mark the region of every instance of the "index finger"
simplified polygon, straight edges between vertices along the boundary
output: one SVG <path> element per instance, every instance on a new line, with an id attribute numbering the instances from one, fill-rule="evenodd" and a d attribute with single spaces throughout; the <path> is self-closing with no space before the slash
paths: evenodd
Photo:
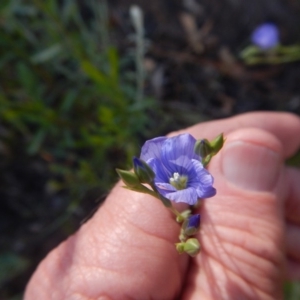
<path id="1" fill-rule="evenodd" d="M 187 131 L 197 139 L 204 138 L 212 139 L 217 135 L 223 132 L 225 136 L 234 130 L 252 127 L 261 129 L 269 132 L 276 136 L 282 144 L 285 158 L 292 156 L 300 147 L 300 118 L 294 114 L 283 112 L 256 112 L 254 113 L 249 113 L 243 114 L 230 118 L 220 120 L 201 123 L 180 131 L 185 132 Z M 178 132 L 171 134 L 178 134 Z"/>

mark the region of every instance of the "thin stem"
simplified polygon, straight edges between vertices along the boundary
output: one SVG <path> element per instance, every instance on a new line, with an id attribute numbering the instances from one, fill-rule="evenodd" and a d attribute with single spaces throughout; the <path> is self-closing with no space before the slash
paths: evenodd
<path id="1" fill-rule="evenodd" d="M 135 28 L 136 58 L 135 56 L 136 70 L 136 85 L 137 83 L 136 98 L 137 102 L 141 102 L 143 100 L 144 94 L 144 83 L 145 79 L 144 62 L 145 51 L 144 36 L 144 27 L 143 12 L 140 7 L 136 6 L 132 6 L 131 9 L 131 16 L 134 28 Z"/>
<path id="2" fill-rule="evenodd" d="M 175 208 L 171 206 L 171 207 L 168 208 L 175 214 L 176 218 L 177 216 L 177 221 L 181 223 L 184 219 L 183 217 Z"/>

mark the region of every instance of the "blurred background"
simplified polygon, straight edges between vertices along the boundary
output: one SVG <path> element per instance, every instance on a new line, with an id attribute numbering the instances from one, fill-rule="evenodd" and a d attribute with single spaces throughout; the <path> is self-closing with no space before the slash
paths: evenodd
<path id="1" fill-rule="evenodd" d="M 115 168 L 130 168 L 132 155 L 139 155 L 139 149 L 146 139 L 208 120 L 227 117 L 249 111 L 267 110 L 300 113 L 300 63 L 296 61 L 288 63 L 262 63 L 248 66 L 239 54 L 251 44 L 251 34 L 256 27 L 265 22 L 271 22 L 278 27 L 281 43 L 288 46 L 300 44 L 300 0 L 154 0 L 150 1 L 112 0 L 0 0 L 0 299 L 14 300 L 21 299 L 26 283 L 39 262 L 49 251 L 73 232 L 94 213 L 117 180 Z M 286 283 L 286 299 L 300 299 L 300 285 L 295 283 Z"/>

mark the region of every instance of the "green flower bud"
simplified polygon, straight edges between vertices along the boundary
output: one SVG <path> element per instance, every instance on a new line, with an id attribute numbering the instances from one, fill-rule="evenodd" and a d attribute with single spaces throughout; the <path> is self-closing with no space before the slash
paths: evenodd
<path id="1" fill-rule="evenodd" d="M 133 160 L 133 164 L 134 172 L 139 180 L 140 183 L 148 183 L 148 184 L 152 183 L 155 177 L 155 174 L 149 165 L 144 161 L 136 157 L 134 157 Z"/>
<path id="2" fill-rule="evenodd" d="M 141 185 L 139 180 L 137 176 L 132 172 L 119 169 L 116 169 L 117 172 L 119 176 L 127 187 L 134 188 L 139 187 Z"/>
<path id="3" fill-rule="evenodd" d="M 194 152 L 201 157 L 202 162 L 205 167 L 210 161 L 212 157 L 213 156 L 217 154 L 221 149 L 223 147 L 224 141 L 223 133 L 219 135 L 216 138 L 211 141 L 209 141 L 206 139 L 199 140 L 195 142 Z"/>
<path id="4" fill-rule="evenodd" d="M 176 248 L 176 249 L 180 255 L 181 254 L 184 253 L 184 244 L 186 243 L 182 242 L 179 242 L 181 243 L 177 243 L 175 244 Z"/>
<path id="5" fill-rule="evenodd" d="M 132 172 L 119 169 L 116 169 L 117 172 L 120 178 L 121 178 L 125 185 L 124 188 L 134 191 L 151 195 L 151 196 L 158 197 L 156 192 L 153 191 L 148 188 L 140 183 L 139 179 L 138 179 L 136 174 Z"/>
<path id="6" fill-rule="evenodd" d="M 184 244 L 183 250 L 188 254 L 193 257 L 197 255 L 200 251 L 200 245 L 199 241 L 195 238 L 189 238 Z"/>
<path id="7" fill-rule="evenodd" d="M 212 154 L 215 155 L 221 150 L 224 144 L 225 139 L 224 138 L 223 133 L 222 132 L 221 134 L 217 136 L 214 140 L 210 141 L 210 145 L 213 150 Z"/>
<path id="8" fill-rule="evenodd" d="M 197 140 L 195 144 L 194 151 L 194 152 L 198 155 L 203 159 L 212 153 L 213 151 L 212 147 L 210 145 L 209 141 L 206 139 L 200 139 L 202 140 Z"/>
<path id="9" fill-rule="evenodd" d="M 191 256 L 193 257 L 197 255 L 200 251 L 200 246 L 199 241 L 195 238 L 191 238 L 184 242 L 176 243 L 175 245 L 177 250 L 179 254 L 181 254 L 185 252 Z"/>

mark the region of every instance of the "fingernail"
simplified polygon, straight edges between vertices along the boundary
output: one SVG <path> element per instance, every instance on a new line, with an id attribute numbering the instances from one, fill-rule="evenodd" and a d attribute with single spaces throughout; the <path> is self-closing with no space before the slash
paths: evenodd
<path id="1" fill-rule="evenodd" d="M 272 191 L 276 184 L 279 175 L 280 167 L 280 158 L 279 154 L 263 146 L 253 144 L 249 142 L 241 141 L 232 141 L 225 145 L 224 149 L 222 151 L 222 169 L 223 173 L 228 180 L 235 185 L 241 188 L 254 191 Z"/>

